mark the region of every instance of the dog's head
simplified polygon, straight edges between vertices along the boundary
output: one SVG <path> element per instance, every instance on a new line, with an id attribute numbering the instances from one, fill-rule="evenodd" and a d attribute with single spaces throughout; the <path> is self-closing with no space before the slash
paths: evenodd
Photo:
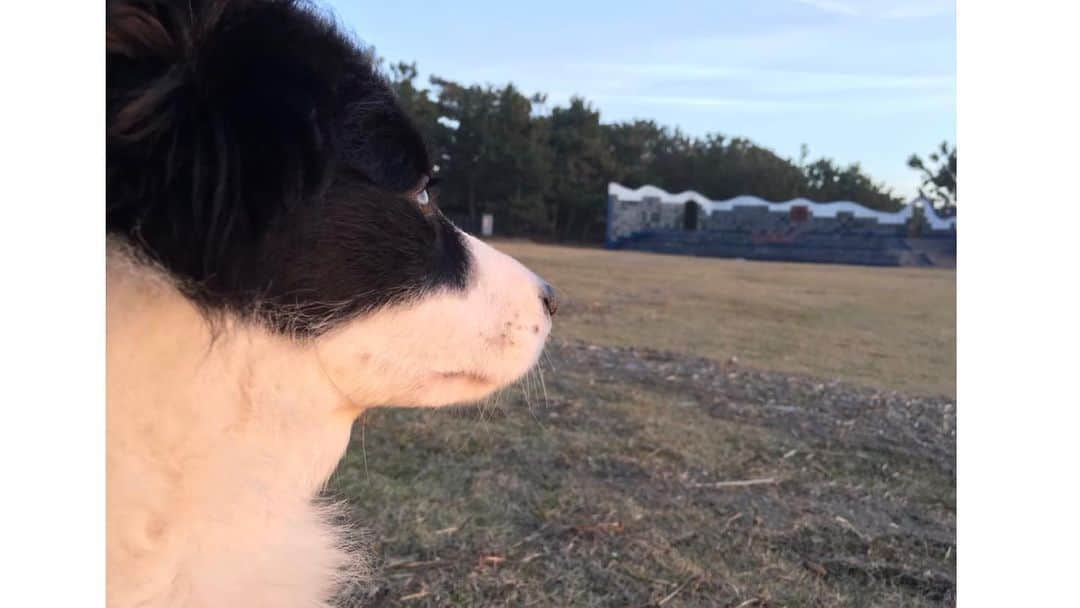
<path id="1" fill-rule="evenodd" d="M 107 229 L 165 269 L 208 320 L 223 319 L 313 345 L 336 381 L 350 389 L 367 383 L 380 389 L 367 400 L 417 406 L 474 400 L 518 378 L 534 364 L 549 332 L 556 305 L 551 287 L 517 262 L 456 229 L 440 212 L 428 189 L 433 169 L 424 141 L 377 70 L 373 56 L 342 35 L 328 18 L 296 0 L 129 0 L 109 3 L 107 25 Z"/>

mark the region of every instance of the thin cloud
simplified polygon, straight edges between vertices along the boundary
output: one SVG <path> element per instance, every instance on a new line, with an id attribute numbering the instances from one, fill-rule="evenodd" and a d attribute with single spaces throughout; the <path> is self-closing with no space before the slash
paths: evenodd
<path id="1" fill-rule="evenodd" d="M 833 0 L 793 0 L 797 3 L 812 7 L 827 13 L 838 14 L 850 16 L 857 16 L 861 13 L 851 5 Z"/>
<path id="2" fill-rule="evenodd" d="M 589 95 L 588 100 L 603 103 L 626 103 L 648 106 L 675 106 L 685 108 L 699 108 L 751 113 L 834 111 L 838 110 L 858 114 L 873 115 L 892 114 L 948 107 L 955 104 L 955 99 L 948 95 L 933 95 L 913 99 L 881 100 L 871 103 L 855 99 L 820 100 L 789 99 L 785 100 L 729 97 L 619 94 Z M 551 97 L 558 100 L 569 99 L 569 94 L 559 93 Z"/>
<path id="3" fill-rule="evenodd" d="M 747 86 L 794 94 L 810 92 L 889 91 L 909 90 L 909 91 L 950 89 L 955 87 L 955 76 L 951 74 L 906 75 L 779 70 L 684 64 L 646 63 L 588 63 L 575 66 L 579 70 L 604 74 L 623 74 L 646 78 L 654 82 L 677 79 L 682 82 L 693 82 L 738 81 Z"/>
<path id="4" fill-rule="evenodd" d="M 594 97 L 599 101 L 616 101 L 647 105 L 653 105 L 718 108 L 741 111 L 770 112 L 781 110 L 811 109 L 820 105 L 801 101 L 749 99 L 724 97 L 691 96 L 651 95 L 600 95 Z"/>
<path id="5" fill-rule="evenodd" d="M 897 6 L 890 9 L 882 15 L 885 19 L 914 19 L 934 17 L 955 12 L 955 3 L 948 1 L 943 2 L 934 2 L 912 3 Z"/>
<path id="6" fill-rule="evenodd" d="M 811 7 L 826 13 L 854 17 L 866 17 L 890 20 L 899 19 L 913 19 L 933 17 L 955 12 L 955 0 L 910 0 L 903 2 L 888 0 L 883 1 L 863 0 L 857 4 L 835 0 L 791 0 L 795 3 Z"/>

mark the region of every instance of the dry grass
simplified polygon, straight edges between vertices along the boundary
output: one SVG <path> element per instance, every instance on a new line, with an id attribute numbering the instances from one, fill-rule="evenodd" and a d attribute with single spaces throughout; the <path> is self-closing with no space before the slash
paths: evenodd
<path id="1" fill-rule="evenodd" d="M 543 389 L 535 377 L 482 407 L 435 410 L 376 409 L 357 424 L 348 453 L 330 483 L 330 494 L 349 502 L 356 522 L 372 530 L 381 571 L 375 586 L 356 590 L 347 606 L 635 606 L 756 608 L 786 606 L 937 606 L 955 604 L 955 406 L 950 398 L 909 396 L 952 394 L 954 295 L 953 272 L 747 263 L 504 243 L 506 249 L 557 284 L 567 299 L 547 354 Z M 809 374 L 764 372 L 742 364 Z M 871 387 L 906 389 L 909 395 Z"/>
<path id="2" fill-rule="evenodd" d="M 954 270 L 773 263 L 675 256 L 594 249 L 546 246 L 523 242 L 500 242 L 495 244 L 555 284 L 566 303 L 558 318 L 557 335 L 607 345 L 648 347 L 702 355 L 724 362 L 734 355 L 742 363 L 763 369 L 803 373 L 920 394 L 955 396 L 956 291 Z"/>

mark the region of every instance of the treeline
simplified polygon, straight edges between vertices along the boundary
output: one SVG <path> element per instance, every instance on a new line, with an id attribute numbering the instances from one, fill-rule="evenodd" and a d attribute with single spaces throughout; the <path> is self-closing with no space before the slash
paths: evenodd
<path id="1" fill-rule="evenodd" d="M 432 76 L 429 88 L 420 85 L 415 64 L 391 65 L 390 73 L 396 92 L 427 137 L 442 181 L 438 193 L 440 207 L 450 216 L 474 226 L 481 214 L 494 213 L 497 233 L 567 241 L 602 241 L 604 233 L 607 182 L 616 181 L 633 188 L 649 183 L 671 191 L 693 189 L 715 200 L 748 194 L 777 202 L 803 196 L 816 201 L 853 200 L 879 210 L 896 211 L 904 202 L 883 185 L 874 182 L 857 164 L 842 167 L 826 157 L 811 161 L 805 145 L 800 160 L 785 159 L 745 138 L 729 138 L 714 133 L 699 139 L 648 120 L 605 124 L 589 102 L 574 97 L 567 106 L 547 108 L 545 95 L 527 96 L 511 84 L 501 87 L 466 85 Z"/>

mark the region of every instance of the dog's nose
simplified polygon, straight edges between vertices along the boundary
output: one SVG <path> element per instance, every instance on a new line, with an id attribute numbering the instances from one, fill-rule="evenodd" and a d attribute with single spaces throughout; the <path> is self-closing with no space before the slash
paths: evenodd
<path id="1" fill-rule="evenodd" d="M 552 317 L 556 314 L 558 307 L 558 299 L 555 291 L 549 283 L 543 281 L 540 290 L 540 298 L 544 308 L 549 316 Z"/>

